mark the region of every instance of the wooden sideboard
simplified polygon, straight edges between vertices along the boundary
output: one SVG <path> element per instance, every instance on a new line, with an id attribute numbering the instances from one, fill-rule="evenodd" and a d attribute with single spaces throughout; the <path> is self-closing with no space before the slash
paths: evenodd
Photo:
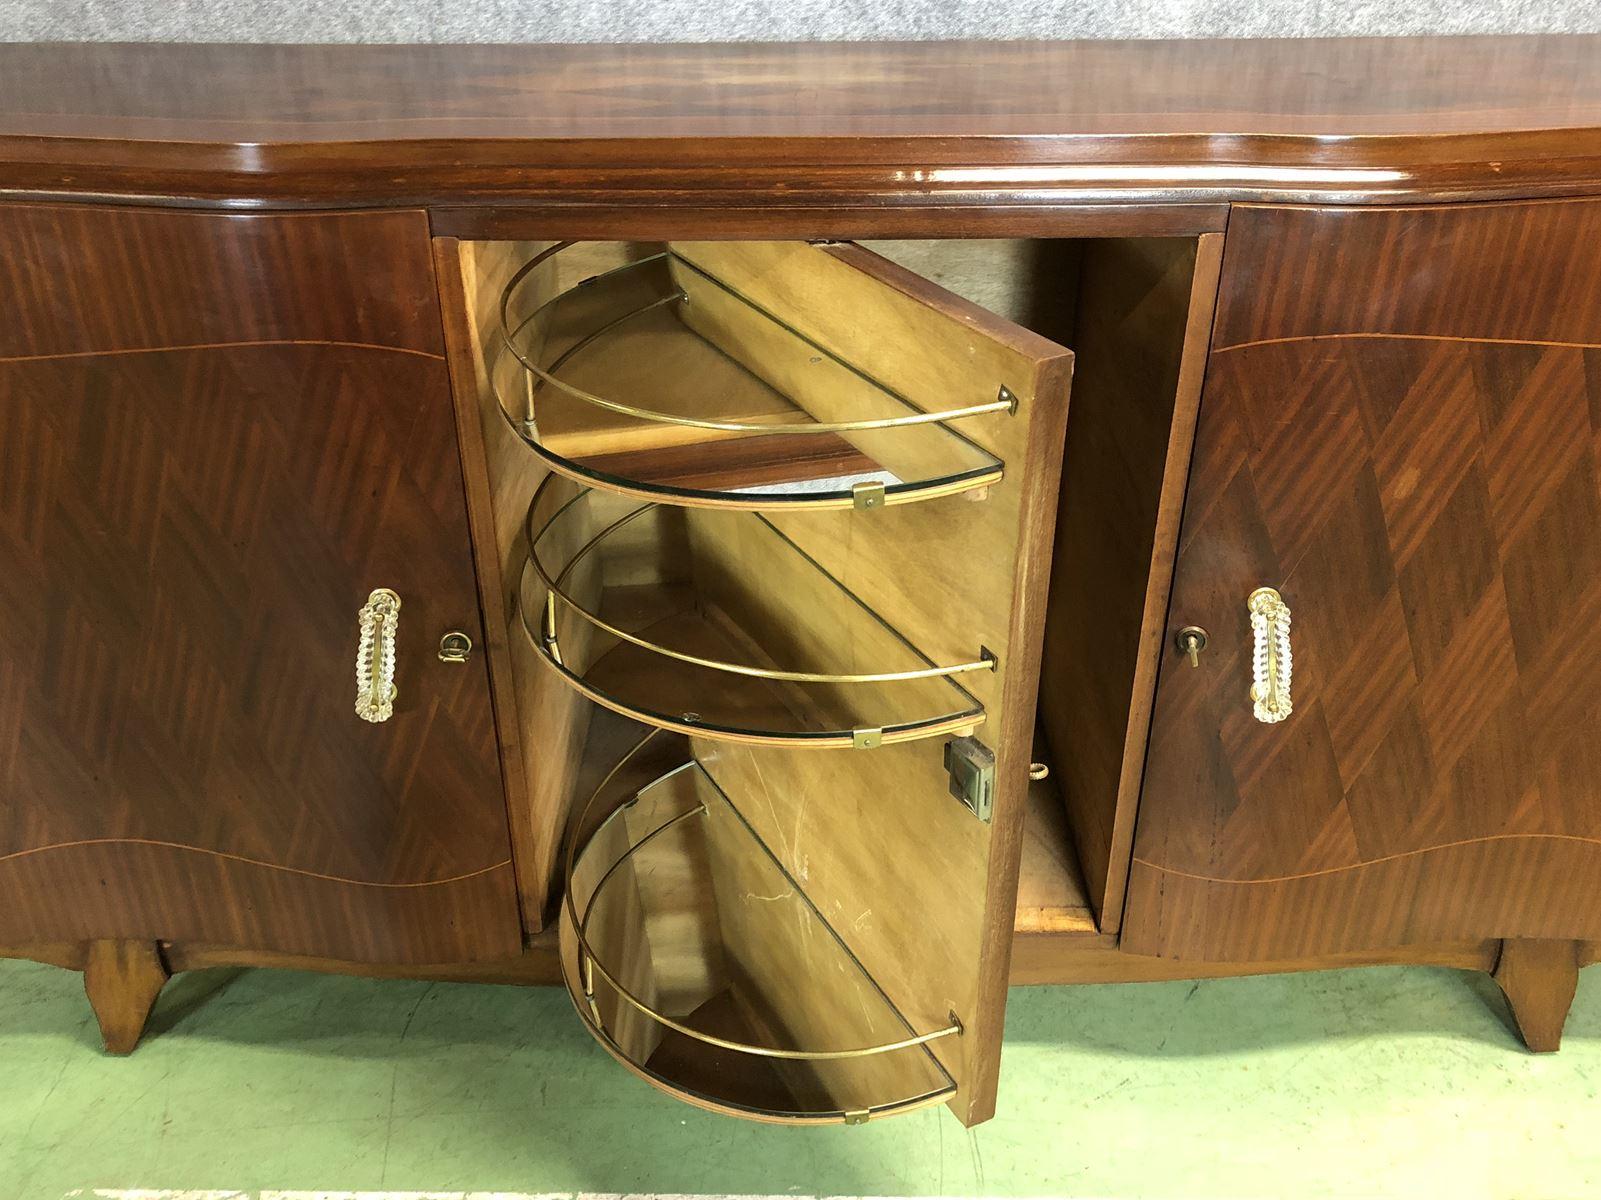
<path id="1" fill-rule="evenodd" d="M 109 1050 L 130 1051 L 169 972 L 232 964 L 567 986 L 579 1020 L 624 1067 L 690 1103 L 758 1120 L 852 1123 L 941 1102 L 969 1125 L 993 1114 L 1008 983 L 1128 981 L 1409 962 L 1494 972 L 1529 1047 L 1555 1050 L 1579 970 L 1601 947 L 1601 37 L 1365 41 L 657 47 L 0 46 L 0 952 L 81 969 Z"/>

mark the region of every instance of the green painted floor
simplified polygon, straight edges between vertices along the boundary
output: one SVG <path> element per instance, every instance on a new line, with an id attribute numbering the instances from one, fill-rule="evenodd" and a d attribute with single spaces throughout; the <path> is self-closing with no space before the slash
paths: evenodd
<path id="1" fill-rule="evenodd" d="M 1537 1058 L 1520 1050 L 1488 978 L 1432 968 L 1388 968 L 1213 982 L 1013 990 L 998 1118 L 969 1133 L 941 1109 L 857 1128 L 777 1129 L 701 1114 L 660 1096 L 619 1069 L 581 1030 L 560 990 L 357 980 L 263 971 L 216 971 L 178 977 L 161 997 L 148 1041 L 126 1061 L 102 1056 L 76 973 L 0 960 L 0 1200 L 53 1200 L 74 1188 L 247 1189 L 1156 1197 L 1363 1196 L 1540 1198 L 1601 1195 L 1601 969 L 1584 972 L 1562 1054 Z"/>

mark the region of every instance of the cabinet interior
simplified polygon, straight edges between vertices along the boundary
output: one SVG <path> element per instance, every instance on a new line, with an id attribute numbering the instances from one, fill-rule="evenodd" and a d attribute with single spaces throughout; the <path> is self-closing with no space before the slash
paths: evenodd
<path id="1" fill-rule="evenodd" d="M 728 1065 L 605 992 L 633 985 L 683 1001 L 669 1017 L 816 1045 L 852 1042 L 833 1018 L 838 972 L 757 967 L 755 948 L 798 937 L 794 922 L 752 932 L 746 907 L 727 900 L 728 879 L 757 868 L 728 866 L 739 839 L 705 832 L 740 826 L 830 937 L 848 912 L 882 910 L 882 932 L 845 929 L 839 945 L 903 1036 L 975 1019 L 976 994 L 930 986 L 940 953 L 976 963 L 994 856 L 1018 855 L 1017 928 L 1092 937 L 1118 865 L 1111 830 L 1130 801 L 1118 788 L 1152 570 L 1157 515 L 1190 312 L 1198 239 L 870 241 L 872 286 L 900 285 L 897 267 L 954 295 L 940 320 L 862 330 L 829 308 L 859 249 L 813 260 L 776 244 L 440 242 L 448 312 L 458 278 L 490 480 L 501 607 L 485 623 L 511 673 L 495 680 L 497 704 L 519 727 L 504 741 L 526 921 L 536 929 L 558 903 L 612 873 L 593 917 L 627 980 L 594 975 L 580 917 L 561 924 L 568 977 L 593 1032 L 626 1064 L 695 1103 L 775 1119 L 847 1119 L 945 1098 L 981 1068 L 955 1038 L 846 1063 L 764 1059 L 731 1093 L 708 1086 Z M 934 339 L 982 320 L 956 296 L 1018 328 L 1012 344 L 1067 347 L 1076 356 L 1033 757 L 1052 769 L 1029 786 L 1019 851 L 992 848 L 989 829 L 950 797 L 941 749 L 954 736 L 1001 738 L 1002 691 L 988 658 L 1006 661 L 1021 510 L 1012 476 L 1039 449 L 1036 427 L 1005 412 L 1008 391 Z M 620 805 L 682 804 L 695 790 L 730 800 L 734 821 L 696 820 L 634 853 L 627 846 L 638 812 L 610 819 Z M 639 908 L 662 876 L 699 880 L 699 936 L 641 959 L 638 947 L 691 926 Z M 875 370 L 879 354 L 932 358 L 950 391 L 915 405 Z M 641 717 L 688 747 L 680 774 L 639 777 L 617 754 L 648 734 Z M 908 965 L 896 924 L 929 927 L 930 961 Z M 805 432 L 805 426 L 865 416 L 891 427 Z M 586 847 L 566 886 L 559 856 L 568 839 Z M 580 797 L 607 795 L 575 831 Z M 672 972 L 688 969 L 700 989 L 679 987 Z M 887 848 L 900 865 L 879 879 Z"/>
<path id="2" fill-rule="evenodd" d="M 950 289 L 1075 351 L 1075 368 L 1065 445 L 1038 704 L 1038 755 L 1051 768 L 1049 777 L 1032 785 L 1019 888 L 1019 923 L 1052 932 L 1081 928 L 1113 934 L 1119 927 L 1155 667 L 1165 649 L 1166 598 L 1215 291 L 1221 235 L 1196 237 L 1047 240 L 897 241 L 863 243 Z"/>

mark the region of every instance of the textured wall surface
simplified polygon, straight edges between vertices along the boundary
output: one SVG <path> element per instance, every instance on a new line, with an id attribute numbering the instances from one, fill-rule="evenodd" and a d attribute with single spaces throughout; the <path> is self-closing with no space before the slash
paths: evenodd
<path id="1" fill-rule="evenodd" d="M 336 41 L 643 41 L 1159 37 L 1239 37 L 1438 33 L 1601 32 L 1601 0 L 519 0 L 317 0 L 0 0 L 0 40 Z"/>

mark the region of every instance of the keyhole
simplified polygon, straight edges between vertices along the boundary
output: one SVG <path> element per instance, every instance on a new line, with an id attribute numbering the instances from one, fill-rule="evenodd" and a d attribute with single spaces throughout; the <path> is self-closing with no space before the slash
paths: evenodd
<path id="1" fill-rule="evenodd" d="M 1196 626 L 1186 626 L 1177 633 L 1175 641 L 1180 652 L 1186 655 L 1192 668 L 1197 668 L 1200 664 L 1200 654 L 1208 644 L 1209 636 L 1205 630 Z"/>

